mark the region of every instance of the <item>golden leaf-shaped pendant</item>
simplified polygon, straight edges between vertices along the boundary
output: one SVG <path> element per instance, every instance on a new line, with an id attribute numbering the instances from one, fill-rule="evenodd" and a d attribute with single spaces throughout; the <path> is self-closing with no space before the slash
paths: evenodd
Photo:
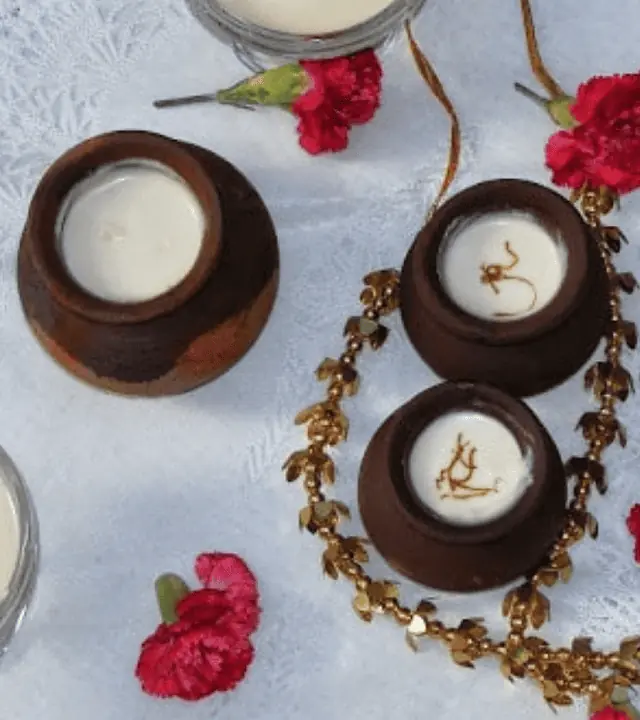
<path id="1" fill-rule="evenodd" d="M 354 537 L 348 537 L 343 540 L 341 545 L 343 552 L 358 563 L 363 563 L 368 562 L 368 553 L 365 546 L 368 542 L 368 540 L 364 538 Z"/>
<path id="2" fill-rule="evenodd" d="M 629 272 L 619 273 L 616 277 L 616 282 L 619 288 L 624 292 L 628 294 L 632 294 L 637 287 L 638 283 L 633 273 Z"/>
<path id="3" fill-rule="evenodd" d="M 598 523 L 595 517 L 591 513 L 587 513 L 586 524 L 586 529 L 590 536 L 593 540 L 597 539 L 599 532 L 599 528 Z"/>
<path id="4" fill-rule="evenodd" d="M 573 565 L 570 557 L 568 553 L 564 552 L 553 558 L 552 567 L 557 571 L 560 578 L 565 583 L 569 581 L 572 575 L 573 569 Z"/>
<path id="5" fill-rule="evenodd" d="M 327 410 L 326 403 L 320 402 L 306 408 L 299 412 L 294 419 L 295 425 L 303 425 L 313 419 L 321 419 Z"/>
<path id="6" fill-rule="evenodd" d="M 327 556 L 327 552 L 325 552 L 322 557 L 322 565 L 324 574 L 325 574 L 332 579 L 337 580 L 339 576 L 339 571 L 337 563 L 332 559 Z"/>
<path id="7" fill-rule="evenodd" d="M 363 341 L 367 341 L 370 346 L 373 350 L 379 349 L 384 343 L 388 335 L 388 329 L 377 321 L 364 317 L 353 316 L 347 321 L 344 331 L 345 336 L 351 336 Z"/>
<path id="8" fill-rule="evenodd" d="M 573 477 L 580 479 L 586 475 L 594 482 L 599 492 L 602 494 L 606 493 L 607 486 L 604 466 L 599 462 L 583 457 L 571 457 L 565 465 L 565 472 L 568 478 Z"/>
<path id="9" fill-rule="evenodd" d="M 292 482 L 298 479 L 305 472 L 309 459 L 309 455 L 307 450 L 292 452 L 283 465 L 282 469 L 285 470 L 285 477 L 288 482 Z"/>
<path id="10" fill-rule="evenodd" d="M 488 632 L 487 628 L 482 623 L 484 622 L 483 618 L 470 618 L 466 619 L 463 619 L 459 625 L 458 630 L 465 635 L 465 636 L 474 640 L 481 640 L 487 636 Z"/>
<path id="11" fill-rule="evenodd" d="M 437 612 L 437 608 L 434 603 L 427 599 L 422 599 L 419 603 L 416 609 L 416 614 L 426 619 L 430 618 L 432 616 Z"/>
<path id="12" fill-rule="evenodd" d="M 509 617 L 514 607 L 518 602 L 519 600 L 516 588 L 507 593 L 503 601 L 502 606 L 502 613 L 504 617 Z"/>
<path id="13" fill-rule="evenodd" d="M 407 629 L 408 633 L 414 636 L 423 636 L 427 634 L 427 622 L 424 617 L 418 614 L 414 614 L 410 623 Z"/>
<path id="14" fill-rule="evenodd" d="M 537 630 L 549 619 L 550 613 L 550 604 L 547 598 L 543 594 L 537 591 L 532 594 L 529 606 L 529 619 L 533 628 Z"/>
<path id="15" fill-rule="evenodd" d="M 321 363 L 316 370 L 315 374 L 317 379 L 322 381 L 327 379 L 332 376 L 334 372 L 335 372 L 339 369 L 340 365 L 339 361 L 335 359 L 327 357 Z"/>
<path id="16" fill-rule="evenodd" d="M 356 595 L 353 601 L 353 607 L 360 618 L 366 622 L 371 622 L 373 615 L 370 601 L 366 592 L 360 590 Z"/>
<path id="17" fill-rule="evenodd" d="M 558 574 L 555 570 L 551 568 L 546 567 L 541 569 L 536 573 L 541 583 L 547 587 L 551 587 L 555 585 L 558 579 Z"/>
<path id="18" fill-rule="evenodd" d="M 630 660 L 635 659 L 640 649 L 640 636 L 633 636 L 625 638 L 621 643 L 619 653 L 622 660 Z"/>
<path id="19" fill-rule="evenodd" d="M 474 665 L 472 661 L 473 658 L 468 654 L 464 652 L 460 651 L 455 651 L 451 653 L 452 660 L 458 665 L 465 668 L 474 669 Z"/>
<path id="20" fill-rule="evenodd" d="M 373 607 L 378 608 L 382 606 L 385 600 L 390 599 L 397 599 L 399 596 L 399 589 L 394 583 L 387 581 L 377 581 L 370 584 L 367 589 L 367 594 Z"/>
<path id="21" fill-rule="evenodd" d="M 619 253 L 621 248 L 622 243 L 629 243 L 623 232 L 619 228 L 610 226 L 602 228 L 601 234 L 610 250 L 615 253 Z"/>
<path id="22" fill-rule="evenodd" d="M 572 647 L 572 651 L 581 654 L 586 655 L 592 652 L 592 638 L 588 637 L 578 637 L 573 640 Z"/>
<path id="23" fill-rule="evenodd" d="M 636 349 L 638 342 L 638 333 L 636 324 L 631 321 L 624 321 L 622 320 L 617 323 L 617 330 L 621 332 L 629 349 Z"/>

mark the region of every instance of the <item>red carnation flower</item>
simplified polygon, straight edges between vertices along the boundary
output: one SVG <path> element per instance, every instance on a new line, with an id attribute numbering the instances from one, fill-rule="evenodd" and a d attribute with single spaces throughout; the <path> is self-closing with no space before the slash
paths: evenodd
<path id="1" fill-rule="evenodd" d="M 596 77 L 580 86 L 575 102 L 571 107 L 571 114 L 579 124 L 572 129 L 560 131 L 551 137 L 546 147 L 546 163 L 553 173 L 553 183 L 575 189 L 606 187 L 621 195 L 640 187 L 640 73 L 620 76 Z"/>
<path id="2" fill-rule="evenodd" d="M 629 513 L 626 521 L 629 532 L 635 537 L 640 537 L 640 504 L 635 504 L 631 509 Z"/>
<path id="3" fill-rule="evenodd" d="M 636 539 L 634 550 L 634 558 L 637 563 L 640 563 L 640 504 L 635 504 L 630 511 L 626 521 L 627 527 L 630 533 Z"/>
<path id="4" fill-rule="evenodd" d="M 301 146 L 311 154 L 340 151 L 348 146 L 348 134 L 351 126 L 365 123 L 371 120 L 380 104 L 382 69 L 374 51 L 368 50 L 354 55 L 327 60 L 311 61 L 301 61 L 300 65 L 308 77 L 310 87 L 293 102 L 292 111 L 299 117 L 298 132 Z"/>
<path id="5" fill-rule="evenodd" d="M 216 553 L 200 555 L 196 561 L 196 573 L 206 588 L 190 592 L 182 580 L 174 576 L 163 576 L 156 584 L 164 622 L 143 642 L 136 670 L 136 674 L 145 692 L 158 697 L 175 697 L 193 702 L 216 692 L 231 690 L 243 679 L 254 656 L 254 650 L 249 638 L 257 627 L 260 613 L 256 580 L 246 565 L 238 556 Z"/>
<path id="6" fill-rule="evenodd" d="M 595 713 L 591 716 L 590 720 L 629 720 L 629 716 L 624 712 L 617 710 L 613 707 L 609 706 Z"/>

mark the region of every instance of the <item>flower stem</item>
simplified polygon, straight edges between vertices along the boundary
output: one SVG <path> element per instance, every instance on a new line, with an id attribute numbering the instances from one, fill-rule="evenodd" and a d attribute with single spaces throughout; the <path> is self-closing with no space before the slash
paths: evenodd
<path id="1" fill-rule="evenodd" d="M 221 101 L 216 92 L 203 94 L 157 100 L 152 104 L 158 109 L 178 107 L 190 105 L 210 103 L 214 103 L 230 105 L 239 108 L 253 111 L 256 109 L 249 105 L 237 102 L 233 102 L 229 101 L 225 102 Z"/>
<path id="2" fill-rule="evenodd" d="M 175 623 L 178 619 L 176 608 L 179 602 L 190 593 L 190 590 L 182 578 L 174 574 L 165 574 L 157 578 L 155 585 L 156 595 L 162 621 L 167 625 Z"/>
<path id="3" fill-rule="evenodd" d="M 518 82 L 514 84 L 516 91 L 537 104 L 544 109 L 547 110 L 549 101 L 545 98 L 537 93 Z"/>

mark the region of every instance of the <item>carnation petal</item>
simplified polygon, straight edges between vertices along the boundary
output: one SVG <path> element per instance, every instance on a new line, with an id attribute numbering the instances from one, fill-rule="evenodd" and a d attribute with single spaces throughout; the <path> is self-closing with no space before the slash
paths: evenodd
<path id="1" fill-rule="evenodd" d="M 197 557 L 195 565 L 195 571 L 200 581 L 206 588 L 222 590 L 232 602 L 239 601 L 245 603 L 258 603 L 258 591 L 256 578 L 243 560 L 238 555 L 222 553 L 205 553 Z"/>

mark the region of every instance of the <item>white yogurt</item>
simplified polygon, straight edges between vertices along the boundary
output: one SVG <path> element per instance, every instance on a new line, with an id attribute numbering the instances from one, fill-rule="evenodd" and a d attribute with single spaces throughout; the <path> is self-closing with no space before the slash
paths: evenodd
<path id="1" fill-rule="evenodd" d="M 0 480 L 0 600 L 5 598 L 17 564 L 20 545 L 20 538 L 19 525 L 16 510 L 10 493 Z"/>
<path id="2" fill-rule="evenodd" d="M 64 264 L 76 283 L 89 293 L 104 300 L 119 303 L 134 303 L 150 300 L 177 286 L 192 269 L 200 252 L 206 225 L 204 213 L 196 196 L 184 182 L 162 167 L 151 164 L 136 165 L 130 162 L 106 166 L 76 186 L 66 200 L 60 213 L 57 229 L 59 248 Z"/>
<path id="3" fill-rule="evenodd" d="M 415 441 L 409 460 L 409 476 L 415 493 L 421 502 L 440 518 L 453 525 L 467 526 L 484 524 L 505 515 L 516 505 L 532 482 L 529 458 L 523 454 L 515 437 L 509 429 L 495 418 L 475 411 L 457 411 L 446 414 L 427 426 Z"/>
<path id="4" fill-rule="evenodd" d="M 341 31 L 367 21 L 391 5 L 394 0 L 220 0 L 220 4 L 232 14 L 251 23 L 273 30 L 301 35 L 322 35 Z"/>
<path id="5" fill-rule="evenodd" d="M 440 254 L 438 271 L 445 291 L 462 310 L 478 318 L 500 322 L 514 321 L 537 313 L 554 299 L 562 285 L 566 272 L 566 247 L 530 216 L 513 212 L 499 212 L 477 217 L 465 222 L 446 239 Z"/>

